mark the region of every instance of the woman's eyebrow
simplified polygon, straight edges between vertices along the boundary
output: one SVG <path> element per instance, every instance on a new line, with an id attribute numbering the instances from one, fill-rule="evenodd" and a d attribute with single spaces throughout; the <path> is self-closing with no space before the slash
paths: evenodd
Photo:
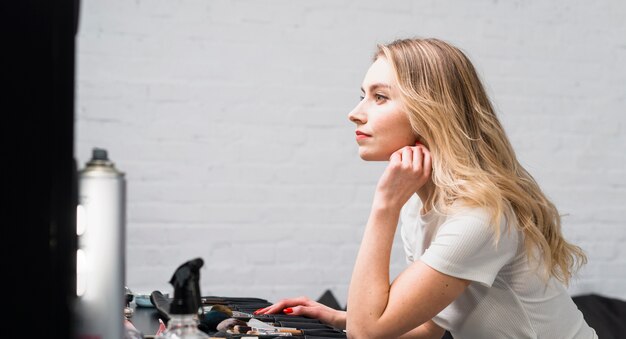
<path id="1" fill-rule="evenodd" d="M 370 91 L 376 90 L 378 88 L 382 88 L 386 89 L 391 90 L 392 87 L 390 85 L 383 83 L 375 83 L 369 86 Z M 364 94 L 365 90 L 362 88 L 364 87 L 361 87 L 361 90 Z"/>

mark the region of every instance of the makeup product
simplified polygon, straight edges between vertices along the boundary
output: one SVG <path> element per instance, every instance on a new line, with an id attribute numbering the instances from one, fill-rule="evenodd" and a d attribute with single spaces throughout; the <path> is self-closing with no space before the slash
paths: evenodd
<path id="1" fill-rule="evenodd" d="M 94 148 L 92 152 L 92 158 L 86 163 L 86 167 L 79 172 L 79 205 L 77 209 L 77 221 L 78 249 L 76 254 L 77 264 L 76 268 L 77 288 L 76 310 L 77 320 L 75 324 L 76 337 L 87 338 L 118 339 L 124 337 L 123 311 L 125 302 L 125 257 L 126 185 L 124 173 L 120 172 L 109 159 L 106 149 Z"/>
<path id="2" fill-rule="evenodd" d="M 248 326 L 235 325 L 231 331 L 235 334 L 250 334 L 264 336 L 281 337 L 285 336 L 302 335 L 302 332 L 298 331 L 294 333 L 289 331 L 280 331 L 273 329 L 259 328 Z"/>
<path id="3" fill-rule="evenodd" d="M 218 304 L 227 305 L 246 305 L 261 304 L 268 306 L 273 305 L 264 299 L 258 298 L 231 297 L 204 296 L 201 299 L 203 305 L 214 305 Z"/>
<path id="4" fill-rule="evenodd" d="M 233 310 L 228 307 L 224 305 L 219 304 L 217 305 L 207 306 L 203 306 L 203 311 L 206 312 L 213 311 L 217 311 L 221 312 L 225 314 L 229 317 L 232 317 L 233 315 Z"/>
<path id="5" fill-rule="evenodd" d="M 249 319 L 254 317 L 256 316 L 251 313 L 248 313 L 234 310 L 233 312 L 232 310 L 232 317 L 241 318 L 247 318 Z"/>
<path id="6" fill-rule="evenodd" d="M 231 318 L 229 318 L 222 321 L 216 326 L 216 330 L 220 332 L 226 332 L 229 330 L 233 330 L 234 326 L 247 326 L 246 322 L 239 319 Z"/>
<path id="7" fill-rule="evenodd" d="M 227 319 L 230 319 L 227 314 L 216 310 L 212 310 L 207 312 L 200 316 L 200 321 L 198 327 L 203 331 L 207 333 L 218 331 L 217 327 L 221 322 Z"/>
<path id="8" fill-rule="evenodd" d="M 274 314 L 270 314 L 266 315 L 256 315 L 253 317 L 262 321 L 278 323 L 282 321 L 286 321 L 298 323 L 312 323 L 321 324 L 321 322 L 317 319 L 312 318 L 308 318 L 301 316 L 288 315 Z"/>
<path id="9" fill-rule="evenodd" d="M 248 326 L 252 327 L 259 330 L 263 330 L 275 332 L 285 333 L 298 334 L 302 334 L 302 331 L 298 330 L 297 328 L 289 327 L 277 327 L 271 324 L 252 318 L 254 319 L 251 319 L 247 322 Z"/>
<path id="10" fill-rule="evenodd" d="M 310 329 L 332 329 L 332 327 L 322 323 L 301 323 L 289 321 L 279 321 L 275 326 L 285 327 L 289 328 Z"/>
<path id="11" fill-rule="evenodd" d="M 246 334 L 269 337 L 273 338 L 276 337 L 289 337 L 293 336 L 291 333 L 277 332 L 270 331 L 257 329 L 253 329 L 253 330 L 247 332 Z"/>
<path id="12" fill-rule="evenodd" d="M 163 333 L 167 328 L 167 327 L 161 318 L 158 319 L 159 323 L 159 328 L 157 329 L 156 336 L 157 336 Z"/>

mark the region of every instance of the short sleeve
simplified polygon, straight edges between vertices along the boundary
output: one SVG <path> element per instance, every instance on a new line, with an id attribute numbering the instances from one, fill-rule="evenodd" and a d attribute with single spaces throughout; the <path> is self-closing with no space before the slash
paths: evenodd
<path id="1" fill-rule="evenodd" d="M 400 216 L 400 230 L 403 247 L 405 254 L 406 263 L 409 264 L 413 263 L 415 259 L 416 247 L 417 221 L 421 207 L 421 202 L 415 193 L 401 209 Z"/>
<path id="2" fill-rule="evenodd" d="M 459 278 L 478 282 L 490 287 L 493 283 L 499 271 L 515 257 L 518 249 L 519 237 L 518 232 L 514 229 L 508 233 L 506 218 L 502 218 L 499 243 L 495 244 L 495 231 L 489 223 L 489 217 L 484 213 L 473 211 L 466 211 L 450 218 L 439 227 L 430 245 L 419 259 L 432 268 L 442 273 Z"/>

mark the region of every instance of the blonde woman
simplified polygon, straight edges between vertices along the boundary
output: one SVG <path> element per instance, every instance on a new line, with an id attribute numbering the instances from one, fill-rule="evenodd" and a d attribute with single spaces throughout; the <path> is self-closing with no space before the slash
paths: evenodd
<path id="1" fill-rule="evenodd" d="M 581 249 L 563 239 L 559 214 L 531 176 L 519 163 L 472 64 L 460 50 L 443 41 L 435 39 L 406 39 L 379 46 L 373 63 L 363 79 L 361 100 L 348 116 L 356 125 L 356 140 L 361 158 L 370 161 L 390 161 L 377 185 L 372 206 L 350 283 L 347 312 L 337 311 L 303 297 L 283 300 L 269 307 L 257 310 L 257 314 L 284 313 L 314 317 L 333 326 L 346 329 L 350 338 L 441 338 L 446 329 L 456 338 L 597 338 L 595 331 L 589 327 L 564 287 L 586 258 Z M 409 266 L 390 284 L 389 263 L 394 234 L 399 223 Z"/>

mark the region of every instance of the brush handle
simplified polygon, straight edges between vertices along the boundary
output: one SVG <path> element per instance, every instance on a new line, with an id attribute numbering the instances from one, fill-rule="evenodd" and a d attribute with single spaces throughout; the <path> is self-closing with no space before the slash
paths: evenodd
<path id="1" fill-rule="evenodd" d="M 281 333 L 289 333 L 295 335 L 301 335 L 303 334 L 302 330 L 289 328 L 283 328 L 277 327 L 276 330 Z"/>
<path id="2" fill-rule="evenodd" d="M 248 326 L 236 325 L 233 327 L 233 331 L 238 334 L 266 334 L 270 335 L 274 334 L 281 333 L 296 335 L 302 335 L 303 331 L 298 329 L 290 328 L 282 328 L 278 327 L 274 328 L 260 328 Z"/>

